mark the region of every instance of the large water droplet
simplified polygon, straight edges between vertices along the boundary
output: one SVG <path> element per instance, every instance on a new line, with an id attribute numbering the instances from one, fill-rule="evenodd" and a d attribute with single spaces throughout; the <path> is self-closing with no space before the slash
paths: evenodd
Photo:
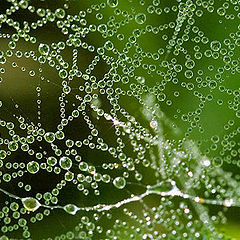
<path id="1" fill-rule="evenodd" d="M 33 212 L 37 210 L 41 205 L 38 200 L 32 197 L 28 197 L 20 199 L 22 200 L 22 203 L 24 207 L 27 211 L 31 211 Z"/>
<path id="2" fill-rule="evenodd" d="M 0 240 L 8 240 L 10 239 L 6 236 L 4 235 L 0 237 Z"/>
<path id="3" fill-rule="evenodd" d="M 105 49 L 109 50 L 109 51 L 113 49 L 114 47 L 112 42 L 111 41 L 107 41 L 104 45 Z"/>
<path id="4" fill-rule="evenodd" d="M 63 208 L 68 214 L 75 215 L 79 210 L 79 209 L 76 205 L 72 204 L 68 204 L 63 207 Z"/>
<path id="5" fill-rule="evenodd" d="M 176 189 L 175 182 L 171 180 L 166 180 L 168 181 L 161 182 L 153 186 L 150 186 L 148 190 L 150 192 L 159 193 L 157 192 L 162 193 L 166 193 L 171 191 L 174 190 L 175 187 Z"/>

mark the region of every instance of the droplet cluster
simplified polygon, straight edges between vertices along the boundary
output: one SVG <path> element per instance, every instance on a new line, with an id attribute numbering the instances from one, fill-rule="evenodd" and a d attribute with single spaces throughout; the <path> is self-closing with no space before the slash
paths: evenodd
<path id="1" fill-rule="evenodd" d="M 239 137 L 240 133 L 240 84 L 239 80 L 240 68 L 240 7 L 238 1 L 190 0 L 182 1 L 138 0 L 105 0 L 95 3 L 69 0 L 54 1 L 2 0 L 0 12 L 0 210 L 0 240 L 11 239 L 113 239 L 187 239 L 226 239 L 219 226 L 227 223 L 229 216 L 227 210 L 233 206 L 240 210 L 240 176 L 238 172 L 240 151 Z M 52 233 L 44 231 L 43 224 L 52 227 Z M 57 214 L 63 219 L 60 226 Z"/>

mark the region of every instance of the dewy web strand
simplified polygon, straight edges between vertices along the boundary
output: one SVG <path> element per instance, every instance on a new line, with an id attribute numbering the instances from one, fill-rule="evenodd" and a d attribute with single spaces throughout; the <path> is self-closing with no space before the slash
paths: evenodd
<path id="1" fill-rule="evenodd" d="M 189 195 L 180 191 L 173 180 L 166 180 L 168 181 L 152 186 L 147 186 L 147 190 L 143 193 L 137 196 L 133 196 L 129 198 L 120 201 L 114 204 L 108 204 L 110 205 L 103 204 L 99 204 L 95 206 L 90 207 L 79 207 L 75 205 L 70 203 L 64 206 L 57 205 L 53 206 L 41 204 L 39 201 L 34 198 L 30 197 L 21 198 L 4 190 L 0 188 L 0 191 L 12 198 L 17 200 L 21 200 L 23 205 L 27 211 L 32 212 L 36 211 L 39 207 L 43 207 L 51 209 L 51 210 L 56 209 L 63 209 L 69 214 L 75 215 L 80 211 L 95 211 L 97 212 L 108 211 L 115 208 L 119 208 L 127 204 L 132 202 L 139 201 L 144 198 L 152 194 L 159 195 L 163 197 L 181 197 L 181 198 L 193 200 L 194 202 L 202 204 L 219 205 L 227 207 L 240 207 L 240 204 L 236 202 L 232 199 L 227 199 L 223 201 L 209 199 L 205 199 L 201 197 Z"/>

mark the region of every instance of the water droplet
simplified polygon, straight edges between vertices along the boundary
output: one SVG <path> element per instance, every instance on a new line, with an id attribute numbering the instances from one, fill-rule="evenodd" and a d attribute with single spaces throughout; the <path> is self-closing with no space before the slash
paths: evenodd
<path id="1" fill-rule="evenodd" d="M 118 0 L 107 0 L 107 4 L 111 7 L 113 8 L 117 6 L 118 4 Z"/>
<path id="2" fill-rule="evenodd" d="M 111 50 L 114 48 L 113 43 L 111 41 L 107 41 L 104 45 L 105 49 L 110 51 Z"/>
<path id="3" fill-rule="evenodd" d="M 6 158 L 7 154 L 5 150 L 0 150 L 0 159 L 2 159 Z"/>
<path id="4" fill-rule="evenodd" d="M 158 101 L 159 101 L 163 102 L 166 98 L 166 95 L 162 92 L 160 92 L 157 96 Z"/>
<path id="5" fill-rule="evenodd" d="M 16 142 L 12 141 L 10 143 L 9 141 L 8 147 L 10 151 L 16 151 L 18 148 L 18 144 Z"/>
<path id="6" fill-rule="evenodd" d="M 116 177 L 113 181 L 114 186 L 119 189 L 123 189 L 126 185 L 126 181 L 125 178 L 121 177 Z"/>
<path id="7" fill-rule="evenodd" d="M 71 168 L 72 164 L 72 160 L 68 157 L 61 157 L 59 163 L 62 169 L 67 170 L 69 170 Z"/>
<path id="8" fill-rule="evenodd" d="M 55 134 L 52 132 L 48 132 L 44 135 L 44 139 L 49 143 L 52 143 L 55 139 Z"/>
<path id="9" fill-rule="evenodd" d="M 211 49 L 214 51 L 219 51 L 221 47 L 221 43 L 218 41 L 212 41 L 210 45 Z"/>
<path id="10" fill-rule="evenodd" d="M 21 200 L 24 207 L 27 211 L 29 211 L 33 212 L 37 210 L 41 205 L 38 200 L 32 197 L 25 197 L 27 198 L 22 198 Z"/>
<path id="11" fill-rule="evenodd" d="M 65 10 L 61 8 L 57 8 L 59 9 L 56 9 L 55 14 L 57 18 L 64 18 L 65 16 Z"/>
<path id="12" fill-rule="evenodd" d="M 47 162 L 48 165 L 51 166 L 55 166 L 57 163 L 57 159 L 54 157 L 48 157 Z"/>
<path id="13" fill-rule="evenodd" d="M 225 201 L 224 199 L 223 205 L 227 207 L 231 207 L 234 203 L 233 199 L 226 199 Z"/>
<path id="14" fill-rule="evenodd" d="M 166 180 L 168 181 L 161 182 L 153 186 L 150 186 L 148 190 L 149 192 L 153 192 L 158 193 L 156 192 L 165 193 L 172 191 L 175 187 L 176 189 L 175 182 L 171 180 Z"/>
<path id="15" fill-rule="evenodd" d="M 29 173 L 34 174 L 38 172 L 39 170 L 39 165 L 36 161 L 32 161 L 27 164 L 27 169 Z"/>
<path id="16" fill-rule="evenodd" d="M 144 84 L 145 82 L 145 78 L 141 76 L 139 76 L 138 75 L 137 80 L 140 84 Z"/>
<path id="17" fill-rule="evenodd" d="M 222 158 L 218 157 L 213 158 L 213 159 L 212 163 L 213 161 L 213 166 L 219 167 L 222 166 L 223 162 Z"/>
<path id="18" fill-rule="evenodd" d="M 3 176 L 3 180 L 6 182 L 10 182 L 11 180 L 11 175 L 7 173 L 6 172 Z"/>
<path id="19" fill-rule="evenodd" d="M 64 139 L 65 135 L 64 136 L 64 132 L 60 131 L 57 131 L 55 135 L 58 140 L 60 140 Z"/>
<path id="20" fill-rule="evenodd" d="M 68 73 L 65 69 L 61 69 L 59 72 L 59 76 L 63 79 L 65 79 L 67 77 Z"/>
<path id="21" fill-rule="evenodd" d="M 143 24 L 146 20 L 146 15 L 143 13 L 138 13 L 135 17 L 135 19 L 136 23 L 141 24 Z"/>
<path id="22" fill-rule="evenodd" d="M 48 55 L 48 54 L 50 50 L 49 46 L 46 44 L 40 43 L 38 49 L 40 53 L 44 55 Z"/>
<path id="23" fill-rule="evenodd" d="M 8 240 L 10 239 L 6 236 L 4 235 L 0 237 L 0 240 Z"/>
<path id="24" fill-rule="evenodd" d="M 158 125 L 157 121 L 153 120 L 150 122 L 150 127 L 154 129 L 157 129 Z"/>
<path id="25" fill-rule="evenodd" d="M 63 208 L 68 214 L 75 215 L 79 210 L 79 209 L 76 205 L 72 204 L 68 204 L 63 207 Z"/>
<path id="26" fill-rule="evenodd" d="M 100 33 L 105 33 L 107 30 L 107 25 L 105 24 L 100 24 L 97 29 Z"/>

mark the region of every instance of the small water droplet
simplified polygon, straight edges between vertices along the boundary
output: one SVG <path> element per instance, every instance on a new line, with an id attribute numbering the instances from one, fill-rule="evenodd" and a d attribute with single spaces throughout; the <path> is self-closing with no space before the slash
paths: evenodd
<path id="1" fill-rule="evenodd" d="M 57 18 L 61 18 L 61 19 L 65 17 L 66 14 L 64 9 L 60 8 L 58 8 L 57 10 L 56 8 L 55 14 Z"/>
<path id="2" fill-rule="evenodd" d="M 225 201 L 224 199 L 223 205 L 227 207 L 231 207 L 234 203 L 233 199 L 226 199 Z"/>
<path id="3" fill-rule="evenodd" d="M 125 187 L 126 183 L 126 182 L 125 178 L 121 177 L 116 177 L 113 181 L 114 186 L 119 189 L 123 189 Z"/>
<path id="4" fill-rule="evenodd" d="M 107 0 L 107 4 L 111 7 L 113 8 L 117 6 L 118 4 L 118 0 Z"/>
<path id="5" fill-rule="evenodd" d="M 48 132 L 44 135 L 44 139 L 49 143 L 52 143 L 55 139 L 55 134 L 52 132 Z"/>
<path id="6" fill-rule="evenodd" d="M 59 163 L 62 169 L 67 170 L 71 168 L 72 164 L 72 160 L 68 157 L 61 157 Z"/>
<path id="7" fill-rule="evenodd" d="M 137 24 L 141 24 L 145 23 L 146 19 L 146 15 L 143 13 L 139 13 L 135 16 L 135 20 Z"/>
<path id="8" fill-rule="evenodd" d="M 145 78 L 141 76 L 139 76 L 138 75 L 137 80 L 140 84 L 144 84 L 145 82 Z"/>
<path id="9" fill-rule="evenodd" d="M 27 164 L 27 169 L 29 173 L 34 174 L 38 172 L 39 170 L 39 165 L 36 161 L 32 161 Z"/>
<path id="10" fill-rule="evenodd" d="M 40 53 L 44 55 L 48 55 L 50 49 L 48 45 L 46 44 L 40 43 L 38 49 Z"/>

